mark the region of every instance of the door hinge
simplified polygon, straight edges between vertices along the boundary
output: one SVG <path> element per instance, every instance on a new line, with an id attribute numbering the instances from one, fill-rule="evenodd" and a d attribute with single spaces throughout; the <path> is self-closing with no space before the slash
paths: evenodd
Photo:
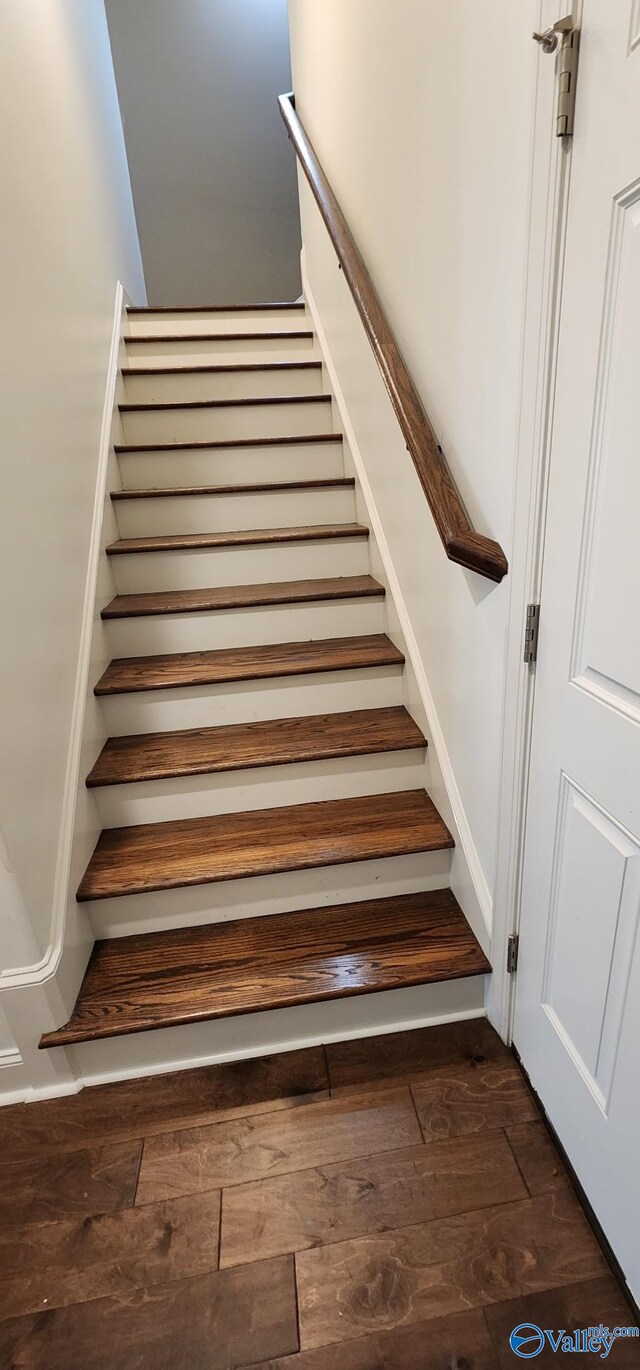
<path id="1" fill-rule="evenodd" d="M 531 603 L 527 605 L 526 616 L 523 659 L 526 664 L 535 663 L 537 659 L 540 615 L 540 604 Z"/>
<path id="2" fill-rule="evenodd" d="M 544 53 L 554 53 L 560 43 L 557 65 L 558 95 L 556 115 L 556 136 L 563 137 L 572 136 L 574 129 L 574 122 L 580 38 L 580 29 L 574 25 L 573 17 L 570 15 L 560 20 L 542 33 L 533 33 L 533 39 L 541 45 Z"/>
<path id="3" fill-rule="evenodd" d="M 513 933 L 508 936 L 507 953 L 507 972 L 512 975 L 517 971 L 519 952 L 519 934 Z"/>

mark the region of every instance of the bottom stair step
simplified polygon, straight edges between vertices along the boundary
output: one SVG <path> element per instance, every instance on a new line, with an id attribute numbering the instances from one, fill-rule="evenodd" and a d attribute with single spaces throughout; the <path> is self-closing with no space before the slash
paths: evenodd
<path id="1" fill-rule="evenodd" d="M 72 1017 L 66 1025 L 41 1037 L 40 1048 L 67 1045 L 166 1027 L 477 975 L 491 971 L 488 961 L 449 888 L 434 891 L 212 925 L 99 941 L 95 944 Z"/>

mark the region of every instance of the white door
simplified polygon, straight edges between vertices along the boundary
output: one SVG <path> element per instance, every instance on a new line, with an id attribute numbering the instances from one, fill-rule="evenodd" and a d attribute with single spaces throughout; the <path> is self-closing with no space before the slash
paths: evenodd
<path id="1" fill-rule="evenodd" d="M 569 205 L 543 579 L 514 1033 L 514 1042 L 636 1295 L 640 1296 L 640 628 L 640 0 L 585 0 Z"/>

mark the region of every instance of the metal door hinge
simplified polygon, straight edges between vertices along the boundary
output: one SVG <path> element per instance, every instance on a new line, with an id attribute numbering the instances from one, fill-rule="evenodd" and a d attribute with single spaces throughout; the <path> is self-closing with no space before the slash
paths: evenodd
<path id="1" fill-rule="evenodd" d="M 526 616 L 523 661 L 529 664 L 536 662 L 537 658 L 538 647 L 540 612 L 540 605 L 531 603 L 527 605 Z"/>
<path id="2" fill-rule="evenodd" d="M 556 115 L 556 136 L 561 137 L 573 135 L 579 54 L 580 30 L 574 24 L 573 17 L 570 15 L 560 20 L 542 33 L 533 33 L 533 39 L 540 44 L 545 53 L 554 53 L 560 43 L 557 66 L 558 92 L 558 99 Z"/>
<path id="3" fill-rule="evenodd" d="M 507 950 L 507 972 L 512 975 L 517 971 L 519 951 L 519 935 L 516 933 L 509 934 Z"/>

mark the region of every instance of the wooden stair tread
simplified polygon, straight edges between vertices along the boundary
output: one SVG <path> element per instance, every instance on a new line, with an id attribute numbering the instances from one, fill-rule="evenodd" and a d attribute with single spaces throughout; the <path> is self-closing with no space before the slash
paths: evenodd
<path id="1" fill-rule="evenodd" d="M 107 555 L 200 549 L 307 541 L 317 541 L 335 538 L 366 538 L 370 535 L 368 527 L 355 523 L 308 525 L 301 527 L 270 528 L 224 531 L 212 533 L 159 535 L 148 537 L 120 539 L 106 548 Z"/>
<path id="2" fill-rule="evenodd" d="M 159 442 L 140 444 L 115 444 L 114 449 L 117 454 L 126 454 L 160 452 L 176 452 L 198 450 L 247 449 L 258 447 L 293 446 L 343 442 L 343 435 L 338 433 L 317 433 L 298 436 L 286 435 L 278 438 L 274 436 L 227 439 L 189 441 L 163 443 Z"/>
<path id="3" fill-rule="evenodd" d="M 245 724 L 109 738 L 87 779 L 88 788 L 295 763 L 316 760 L 424 748 L 426 741 L 420 729 L 403 706 L 315 716 L 262 721 Z"/>
<path id="4" fill-rule="evenodd" d="M 369 575 L 359 576 L 304 580 L 187 590 L 133 593 L 117 596 L 100 612 L 103 619 L 212 611 L 363 597 L 383 597 L 385 588 Z"/>
<path id="5" fill-rule="evenodd" d="M 288 329 L 290 330 L 267 330 L 205 334 L 201 333 L 189 334 L 180 333 L 176 334 L 160 334 L 154 333 L 142 335 L 130 335 L 125 339 L 125 343 L 134 345 L 145 344 L 195 342 L 225 342 L 230 341 L 237 342 L 278 339 L 287 340 L 304 338 L 313 339 L 313 330 Z"/>
<path id="6" fill-rule="evenodd" d="M 454 840 L 431 800 L 423 789 L 207 817 L 103 830 L 76 895 L 79 900 L 97 900 L 242 878 L 451 848 Z"/>
<path id="7" fill-rule="evenodd" d="M 322 370 L 322 361 L 313 358 L 281 361 L 242 362 L 201 364 L 176 366 L 158 365 L 150 367 L 121 367 L 121 374 L 126 378 L 141 376 L 211 374 L 219 374 L 252 372 L 279 372 L 293 370 Z"/>
<path id="8" fill-rule="evenodd" d="M 485 973 L 492 969 L 449 888 L 428 892 L 96 942 L 70 1021 L 62 1028 L 44 1035 L 39 1046 L 51 1047 L 264 1010 L 310 1003 Z"/>
<path id="9" fill-rule="evenodd" d="M 185 497 L 237 495 L 261 493 L 306 492 L 329 489 L 352 489 L 355 485 L 355 477 L 333 477 L 307 480 L 271 482 L 261 482 L 219 485 L 136 488 L 111 492 L 111 498 L 113 502 L 150 498 Z"/>
<path id="10" fill-rule="evenodd" d="M 280 301 L 245 304 L 187 305 L 161 305 L 127 306 L 127 313 L 136 315 L 162 313 L 200 313 L 257 312 L 280 309 L 286 310 L 296 309 L 302 311 L 306 308 L 304 301 Z"/>
<path id="11" fill-rule="evenodd" d="M 309 395 L 296 395 L 268 396 L 243 398 L 207 399 L 201 400 L 150 402 L 141 403 L 125 402 L 118 406 L 121 413 L 173 410 L 192 410 L 284 405 L 330 404 L 333 396 L 325 394 Z"/>
<path id="12" fill-rule="evenodd" d="M 95 693 L 100 696 L 156 689 L 178 688 L 341 670 L 404 664 L 404 654 L 383 634 L 289 643 L 117 659 L 112 661 L 95 687 Z"/>

